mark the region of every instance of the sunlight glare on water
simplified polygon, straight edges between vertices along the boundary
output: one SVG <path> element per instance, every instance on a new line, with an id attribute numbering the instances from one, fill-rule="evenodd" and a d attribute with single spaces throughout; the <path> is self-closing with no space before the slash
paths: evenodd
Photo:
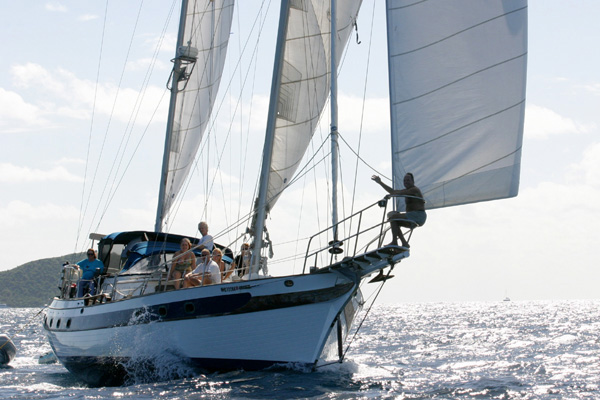
<path id="1" fill-rule="evenodd" d="M 600 300 L 586 301 L 467 303 L 443 303 L 378 305 L 372 310 L 350 350 L 344 364 L 332 364 L 312 372 L 292 367 L 253 372 L 235 371 L 226 373 L 205 375 L 193 370 L 186 362 L 175 355 L 157 355 L 161 369 L 152 368 L 152 374 L 131 362 L 132 381 L 125 387 L 90 388 L 73 378 L 60 364 L 40 365 L 37 358 L 51 349 L 43 334 L 40 320 L 25 326 L 40 309 L 0 309 L 0 332 L 10 335 L 18 349 L 17 356 L 8 368 L 0 368 L 0 389 L 3 399 L 53 399 L 67 397 L 73 399 L 122 398 L 151 399 L 164 396 L 185 399 L 205 398 L 266 399 L 280 398 L 349 399 L 438 399 L 600 399 Z M 154 354 L 155 349 L 147 349 L 146 354 Z M 138 345 L 144 341 L 138 338 Z"/>

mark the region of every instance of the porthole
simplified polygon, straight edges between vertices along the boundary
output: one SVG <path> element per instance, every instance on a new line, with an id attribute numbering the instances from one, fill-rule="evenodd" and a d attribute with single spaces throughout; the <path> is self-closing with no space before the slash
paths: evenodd
<path id="1" fill-rule="evenodd" d="M 70 328 L 71 324 L 71 320 L 70 317 L 67 321 L 66 326 L 67 329 Z"/>
<path id="2" fill-rule="evenodd" d="M 51 317 L 49 325 L 50 329 L 51 328 L 53 324 L 53 320 Z"/>
<path id="3" fill-rule="evenodd" d="M 163 317 L 167 315 L 167 307 L 165 305 L 161 305 L 160 307 L 159 305 L 158 311 L 159 315 Z"/>
<path id="4" fill-rule="evenodd" d="M 186 302 L 188 303 L 185 303 L 184 308 L 186 314 L 193 314 L 195 311 L 195 307 L 194 303 L 190 302 Z"/>
<path id="5" fill-rule="evenodd" d="M 57 329 L 61 327 L 60 326 L 61 321 L 59 318 L 57 321 L 56 327 Z"/>
<path id="6" fill-rule="evenodd" d="M 284 283 L 285 286 L 288 287 L 292 287 L 294 284 L 295 283 L 291 280 L 285 280 Z"/>

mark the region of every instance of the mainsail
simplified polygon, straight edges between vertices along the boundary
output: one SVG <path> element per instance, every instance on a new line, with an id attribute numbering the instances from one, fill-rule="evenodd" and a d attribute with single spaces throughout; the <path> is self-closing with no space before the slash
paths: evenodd
<path id="1" fill-rule="evenodd" d="M 210 116 L 216 97 L 224 65 L 232 20 L 234 0 L 199 0 L 197 1 L 184 1 L 182 5 L 182 18 L 176 59 L 172 79 L 173 93 L 169 114 L 170 124 L 165 145 L 165 155 L 155 230 L 160 231 L 165 217 L 173 203 L 191 169 Z"/>
<path id="2" fill-rule="evenodd" d="M 387 0 L 387 11 L 393 170 L 394 187 L 401 188 L 405 172 L 412 172 L 425 197 L 429 209 L 516 196 L 518 191 L 524 117 L 527 50 L 527 2 L 523 0 L 497 1 L 464 0 L 458 1 L 421 1 Z"/>
<path id="3" fill-rule="evenodd" d="M 309 144 L 329 95 L 330 75 L 330 18 L 329 1 L 317 0 L 290 0 L 283 60 L 281 68 L 281 84 L 276 93 L 277 98 L 270 101 L 277 101 L 275 128 L 268 182 L 267 199 L 267 210 L 271 210 L 279 196 L 289 183 L 297 169 Z M 362 0 L 347 0 L 337 3 L 337 39 L 336 56 L 339 61 L 355 22 Z"/>

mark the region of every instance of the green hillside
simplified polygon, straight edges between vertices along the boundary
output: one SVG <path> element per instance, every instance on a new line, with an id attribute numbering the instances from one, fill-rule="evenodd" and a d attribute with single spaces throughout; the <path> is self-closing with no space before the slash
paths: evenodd
<path id="1" fill-rule="evenodd" d="M 29 262 L 10 270 L 0 272 L 0 303 L 4 303 L 12 307 L 39 307 L 50 303 L 51 299 L 59 294 L 58 283 L 62 266 L 65 261 L 76 262 L 85 258 L 85 253 L 76 253 L 53 258 L 42 259 L 35 261 Z"/>

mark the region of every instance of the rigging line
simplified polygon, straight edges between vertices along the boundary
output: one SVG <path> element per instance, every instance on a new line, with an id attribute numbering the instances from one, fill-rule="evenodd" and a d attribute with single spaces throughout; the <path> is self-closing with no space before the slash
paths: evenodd
<path id="1" fill-rule="evenodd" d="M 108 135 L 108 131 L 106 131 L 103 138 L 98 157 L 97 163 L 95 168 L 93 177 L 88 198 L 88 204 L 91 197 L 92 192 L 92 188 L 94 187 L 95 182 L 100 166 L 100 162 L 104 153 L 104 150 L 106 143 Z M 95 216 L 99 208 L 97 205 L 92 221 Z M 99 76 L 100 68 L 98 68 L 97 85 L 98 85 Z M 107 16 L 107 11 L 105 14 L 105 21 Z M 107 6 L 106 10 L 108 10 L 108 0 L 107 2 Z M 86 206 L 86 212 L 87 210 L 87 204 Z"/>
<path id="2" fill-rule="evenodd" d="M 296 237 L 300 236 L 300 231 L 302 218 L 301 218 L 303 211 L 304 199 L 305 195 L 306 183 L 307 178 L 305 174 L 304 179 L 304 183 L 302 189 L 301 202 L 300 204 L 299 217 L 297 220 L 297 230 Z M 299 240 L 294 240 L 295 244 L 294 253 L 298 253 Z M 295 258 L 292 267 L 292 273 L 295 273 L 296 265 Z"/>
<path id="3" fill-rule="evenodd" d="M 118 172 L 121 168 L 126 152 L 126 150 L 129 145 L 134 127 L 136 121 L 142 106 L 142 101 L 148 89 L 150 79 L 158 58 L 159 53 L 165 38 L 167 29 L 175 7 L 175 1 L 173 1 L 170 11 L 165 21 L 151 60 L 152 60 L 147 69 L 138 94 L 135 101 L 132 112 L 125 128 L 126 135 L 123 136 L 127 138 L 124 146 L 120 145 L 122 149 L 111 188 L 111 192 L 117 189 L 114 187 L 117 178 Z M 158 103 L 159 105 L 161 103 L 164 96 L 164 92 Z"/>
<path id="4" fill-rule="evenodd" d="M 252 33 L 256 27 L 258 21 L 261 13 L 264 7 L 265 1 L 263 1 L 259 9 L 259 13 L 255 19 L 247 39 L 244 45 L 242 53 L 239 58 L 234 70 L 234 74 L 239 69 L 241 62 L 242 57 L 245 52 L 248 45 L 250 41 Z M 224 96 L 219 104 L 216 111 L 213 112 L 214 117 L 210 126 L 208 129 L 209 132 L 213 131 L 218 116 L 225 101 L 226 97 Z M 207 135 L 207 139 L 203 143 L 202 147 L 200 149 L 199 153 L 203 153 L 207 145 L 209 135 Z M 225 88 L 225 93 L 229 92 L 232 82 L 234 78 L 233 77 L 229 80 L 226 90 Z M 194 164 L 194 169 L 198 170 L 197 169 L 200 159 L 198 156 Z M 266 22 L 266 17 L 258 28 L 261 32 Z M 186 187 L 182 194 L 186 192 L 189 186 L 190 178 L 188 175 Z M 268 12 L 268 7 L 269 9 L 271 3 L 269 1 L 266 12 Z M 253 53 L 255 53 L 258 45 L 256 45 Z M 179 203 L 183 196 L 179 196 Z M 173 218 L 176 214 L 176 212 L 172 214 Z M 208 207 L 206 202 L 204 208 Z M 205 197 L 208 199 L 208 196 Z"/>
<path id="5" fill-rule="evenodd" d="M 387 280 L 386 278 L 381 284 L 375 295 L 371 304 L 366 311 L 364 316 L 353 335 L 346 348 L 341 358 L 343 360 L 348 352 L 350 347 L 354 341 L 357 335 L 366 319 L 375 303 L 375 302 Z M 393 269 L 393 264 L 389 269 L 386 277 L 388 277 Z"/>
<path id="6" fill-rule="evenodd" d="M 108 7 L 108 0 L 106 2 L 103 24 L 100 47 L 100 51 L 97 68 L 96 81 L 94 93 L 94 98 L 92 108 L 92 113 L 90 122 L 90 126 L 88 138 L 88 144 L 86 156 L 86 163 L 84 171 L 84 180 L 82 190 L 79 219 L 75 247 L 75 252 L 77 250 L 79 238 L 83 224 L 83 216 L 85 215 L 91 196 L 92 190 L 90 189 L 88 197 L 84 209 L 83 205 L 85 197 L 85 183 L 87 180 L 87 174 L 89 162 L 92 134 L 93 130 L 97 96 L 100 70 L 102 59 L 104 40 L 106 30 L 106 26 Z M 93 188 L 93 182 L 91 186 Z"/>
<path id="7" fill-rule="evenodd" d="M 11 335 L 15 336 L 23 332 L 27 327 L 27 326 L 31 324 L 35 318 L 39 316 L 42 312 L 48 308 L 50 306 L 45 306 L 41 309 L 34 315 L 18 330 Z M 7 340 L 1 347 L 0 345 L 0 351 L 8 342 Z"/>
<path id="8" fill-rule="evenodd" d="M 253 108 L 253 96 L 251 96 L 250 107 L 251 105 L 250 113 L 248 119 L 248 125 L 246 139 L 244 157 L 242 163 L 243 167 L 243 171 L 240 175 L 243 181 L 239 191 L 239 198 L 240 203 L 238 207 L 238 221 L 241 210 L 242 188 L 245 178 L 245 174 L 248 150 L 248 144 L 250 136 L 250 129 L 251 115 Z M 252 82 L 252 88 L 250 92 L 252 94 L 254 93 L 256 79 L 256 75 L 258 63 L 258 50 L 261 40 L 260 40 L 268 14 L 271 3 L 270 0 L 263 17 L 263 23 L 259 29 L 258 34 L 254 62 L 254 74 Z M 254 190 L 251 199 L 255 199 L 258 193 L 259 179 L 254 179 Z M 248 206 L 248 213 L 251 214 L 253 210 L 253 204 L 251 200 Z M 259 12 L 259 16 L 262 11 L 262 6 Z"/>
<path id="9" fill-rule="evenodd" d="M 125 58 L 113 102 L 105 132 L 105 141 L 108 135 L 114 114 L 114 111 L 116 107 L 117 100 L 119 97 L 121 87 L 125 73 L 127 62 L 129 58 L 142 9 L 143 5 L 143 0 L 140 3 L 140 4 L 131 35 L 129 46 L 127 50 Z M 116 175 L 119 170 L 115 170 L 115 166 L 121 150 L 126 150 L 122 146 L 127 135 L 123 135 L 119 144 L 118 149 L 108 174 L 108 180 L 112 175 L 114 170 Z M 104 185 L 93 216 L 92 217 L 92 221 L 94 220 L 100 208 L 108 186 L 108 181 Z"/>
<path id="10" fill-rule="evenodd" d="M 215 37 L 219 33 L 212 28 L 209 37 L 208 35 L 209 47 L 207 51 L 208 55 L 203 55 L 203 63 L 201 73 L 192 75 L 197 82 L 202 82 L 207 75 L 210 83 L 206 86 L 200 86 L 196 89 L 188 90 L 184 87 L 182 90 L 180 98 L 179 117 L 185 114 L 185 111 L 188 106 L 184 105 L 188 92 L 191 99 L 191 109 L 195 111 L 200 98 L 197 94 L 203 90 L 209 97 L 208 103 L 212 104 L 214 82 L 212 82 L 214 75 L 209 73 L 212 69 L 211 59 L 212 59 L 211 53 L 215 48 Z M 220 26 L 220 22 L 225 12 L 225 8 L 214 9 L 214 2 L 210 11 L 211 4 L 207 3 L 202 11 L 196 10 L 197 3 L 195 3 L 192 12 L 192 17 L 189 26 L 190 31 L 188 43 L 194 38 L 203 45 L 203 50 L 205 49 L 203 31 L 199 29 L 205 18 L 210 18 L 210 21 L 204 23 L 212 26 Z M 187 190 L 191 178 L 189 173 L 191 169 L 197 168 L 198 160 L 195 165 L 188 169 L 185 165 L 183 169 L 187 169 L 186 183 L 180 185 L 177 191 L 182 194 L 175 201 L 171 202 L 168 217 L 164 219 L 165 230 L 169 231 L 180 207 L 183 202 L 183 195 Z M 202 129 L 203 121 L 196 122 L 197 115 L 190 115 L 185 126 L 177 130 L 183 138 L 183 142 L 178 144 L 178 149 L 185 149 L 188 138 L 194 135 L 193 130 L 200 127 L 200 141 L 207 130 L 207 122 Z M 178 152 L 176 156 L 172 156 L 171 159 L 175 165 L 175 171 L 179 166 L 179 162 L 183 152 Z M 177 174 L 171 172 L 170 179 L 166 186 L 173 185 Z M 218 12 L 217 21 L 216 25 L 213 25 L 214 14 Z M 202 13 L 200 20 L 196 22 L 196 14 Z M 203 218 L 207 214 L 205 205 L 202 215 Z M 186 16 L 186 21 L 190 14 L 188 8 Z M 207 156 L 207 166 L 210 161 Z M 178 90 L 178 86 L 171 89 Z M 223 47 L 222 42 L 218 46 Z M 208 185 L 208 174 L 207 176 L 207 187 Z M 208 118 L 210 118 L 210 113 L 208 113 Z M 181 132 L 186 132 L 182 136 Z M 196 151 L 200 144 L 198 143 Z M 198 125 L 192 126 L 193 123 Z M 228 44 L 229 38 L 226 41 Z M 210 147 L 210 140 L 208 144 Z"/>
<path id="11" fill-rule="evenodd" d="M 352 148 L 349 143 L 347 143 L 343 136 L 340 136 L 342 140 L 348 147 L 356 156 L 358 160 L 362 161 L 364 164 L 374 172 L 389 180 L 392 180 L 383 174 L 379 172 L 376 168 L 372 166 L 366 161 L 357 153 Z"/>
<path id="12" fill-rule="evenodd" d="M 165 96 L 168 91 L 165 89 L 161 98 L 156 107 L 137 144 L 119 180 L 115 188 L 107 202 L 106 207 L 101 215 L 100 219 L 95 229 L 98 230 L 101 221 L 107 211 L 109 206 L 117 192 L 117 190 L 121 184 L 124 178 L 125 174 L 129 168 L 133 160 L 134 156 L 139 148 L 161 104 Z"/>
<path id="13" fill-rule="evenodd" d="M 119 182 L 115 184 L 117 178 L 118 172 L 121 168 L 125 155 L 125 150 L 128 146 L 134 126 L 142 106 L 142 101 L 148 88 L 149 81 L 165 37 L 169 22 L 171 19 L 176 2 L 173 0 L 170 11 L 166 19 L 158 42 L 155 48 L 152 60 L 147 70 L 139 92 L 134 105 L 134 109 L 127 123 L 125 130 L 127 132 L 127 140 L 121 154 L 119 161 L 107 199 L 106 203 L 96 226 L 98 228 L 112 201 L 123 179 L 123 178 L 131 163 L 134 155 L 139 147 L 158 109 L 164 98 L 166 91 L 164 92 L 159 100 L 150 120 L 140 138 L 128 163 L 120 176 Z M 90 230 L 94 223 L 92 218 L 90 225 Z"/>
<path id="14" fill-rule="evenodd" d="M 207 210 L 209 202 L 209 197 L 212 192 L 218 174 L 220 174 L 220 166 L 227 147 L 227 143 L 229 140 L 234 122 L 233 118 L 230 118 L 230 122 L 226 137 L 218 159 L 218 161 L 212 181 L 209 182 L 210 176 L 207 172 L 207 181 L 203 216 L 207 216 Z M 248 69 L 243 80 L 243 85 L 241 89 L 242 92 L 238 98 L 233 115 L 236 115 L 239 107 L 242 102 L 243 92 L 251 69 Z M 183 191 L 177 202 L 178 206 L 172 214 L 173 218 L 177 213 L 182 202 L 183 196 L 188 189 L 192 179 L 187 179 L 184 190 Z M 205 142 L 204 143 L 203 149 L 210 145 L 211 134 L 210 132 L 215 132 L 211 129 L 214 125 L 214 119 L 213 124 Z M 206 158 L 208 163 L 209 163 L 211 151 L 207 151 L 208 155 Z M 256 54 L 256 45 L 252 55 Z M 215 146 L 219 147 L 216 141 L 216 136 L 215 139 Z M 235 71 L 242 71 L 236 67 Z M 206 170 L 208 173 L 209 169 L 207 166 Z M 241 59 L 238 65 L 240 65 Z"/>
<path id="15" fill-rule="evenodd" d="M 370 30 L 369 42 L 367 58 L 367 63 L 365 73 L 364 85 L 363 90 L 363 99 L 361 111 L 361 116 L 359 128 L 359 133 L 357 155 L 355 166 L 354 177 L 354 183 L 352 193 L 352 201 L 350 214 L 352 215 L 354 212 L 355 201 L 355 197 L 357 185 L 357 179 L 359 163 L 359 157 L 361 149 L 364 118 L 366 99 L 368 77 L 370 62 L 370 58 L 372 47 L 372 42 L 375 14 L 376 1 L 373 2 L 372 16 Z M 350 231 L 352 228 L 352 222 L 351 220 Z"/>

